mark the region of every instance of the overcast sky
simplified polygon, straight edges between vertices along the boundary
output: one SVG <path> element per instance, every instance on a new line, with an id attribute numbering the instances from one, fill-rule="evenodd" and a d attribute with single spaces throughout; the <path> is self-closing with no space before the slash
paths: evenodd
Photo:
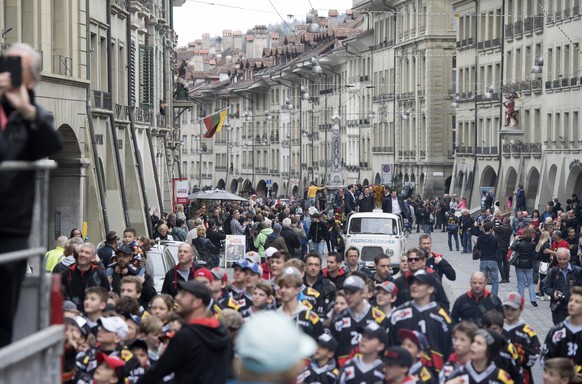
<path id="1" fill-rule="evenodd" d="M 244 33 L 256 25 L 265 25 L 277 23 L 282 21 L 277 12 L 287 21 L 291 20 L 286 15 L 292 15 L 299 19 L 305 19 L 306 15 L 312 6 L 318 10 L 320 16 L 327 16 L 328 9 L 335 9 L 342 13 L 347 9 L 351 8 L 352 0 L 250 0 L 243 1 L 238 0 L 187 0 L 182 7 L 174 7 L 174 28 L 178 35 L 178 46 L 184 46 L 189 42 L 201 38 L 202 33 L 210 33 L 211 37 L 221 36 L 223 29 L 240 30 Z"/>

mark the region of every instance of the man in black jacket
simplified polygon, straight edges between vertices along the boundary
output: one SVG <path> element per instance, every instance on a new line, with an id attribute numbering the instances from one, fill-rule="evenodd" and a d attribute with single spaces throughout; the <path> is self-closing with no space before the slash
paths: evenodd
<path id="1" fill-rule="evenodd" d="M 178 249 L 178 265 L 166 273 L 162 289 L 162 293 L 168 294 L 174 297 L 178 292 L 178 284 L 180 281 L 185 282 L 185 281 L 194 280 L 194 269 L 193 262 L 196 250 L 193 245 L 188 243 L 181 243 Z"/>
<path id="2" fill-rule="evenodd" d="M 428 256 L 426 263 L 427 267 L 435 271 L 439 277 L 441 281 L 444 274 L 450 281 L 456 281 L 456 272 L 452 266 L 448 261 L 444 259 L 442 254 L 436 253 L 432 251 L 432 240 L 430 234 L 422 234 L 419 238 L 419 246 L 427 252 Z"/>
<path id="3" fill-rule="evenodd" d="M 65 270 L 61 273 L 61 277 L 65 300 L 72 301 L 80 311 L 84 311 L 85 290 L 90 287 L 96 286 L 100 286 L 109 291 L 110 287 L 105 271 L 93 264 L 96 254 L 96 250 L 94 245 L 90 243 L 85 243 L 79 247 L 77 262 Z"/>
<path id="4" fill-rule="evenodd" d="M 459 221 L 460 230 L 461 238 L 461 242 L 463 249 L 462 253 L 472 253 L 472 233 L 474 222 L 472 218 L 468 209 L 462 209 L 461 214 Z"/>
<path id="5" fill-rule="evenodd" d="M 354 184 L 349 184 L 345 193 L 345 214 L 348 215 L 356 210 L 356 200 L 354 194 L 355 188 Z"/>
<path id="6" fill-rule="evenodd" d="M 473 272 L 470 281 L 471 289 L 464 294 L 458 297 L 453 306 L 451 313 L 451 318 L 454 324 L 458 324 L 462 321 L 468 321 L 476 324 L 481 328 L 482 318 L 483 314 L 489 310 L 496 310 L 503 314 L 502 301 L 496 296 L 486 289 L 486 279 L 484 273 L 480 272 Z"/>
<path id="7" fill-rule="evenodd" d="M 363 193 L 359 198 L 357 204 L 359 208 L 359 212 L 372 212 L 374 208 L 374 203 L 373 196 L 370 192 L 370 188 L 367 186 L 363 188 Z"/>
<path id="8" fill-rule="evenodd" d="M 419 271 L 423 271 L 431 275 L 434 275 L 435 284 L 433 284 L 434 288 L 434 292 L 432 295 L 432 301 L 434 301 L 447 311 L 449 311 L 450 306 L 450 302 L 436 272 L 431 269 L 426 267 L 426 253 L 423 249 L 417 248 L 409 248 L 406 252 L 408 259 L 409 271 L 398 277 L 394 282 L 398 289 L 398 296 L 393 306 L 396 307 L 412 299 L 411 298 L 410 288 L 412 284 L 415 274 Z"/>
<path id="9" fill-rule="evenodd" d="M 309 241 L 310 248 L 310 252 L 315 252 L 323 256 L 324 252 L 325 241 L 327 240 L 328 233 L 326 223 L 320 221 L 318 212 L 312 215 L 312 220 L 307 237 Z"/>
<path id="10" fill-rule="evenodd" d="M 498 241 L 498 259 L 497 261 L 499 270 L 501 275 L 501 279 L 500 283 L 509 283 L 510 267 L 509 263 L 507 260 L 507 255 L 511 237 L 513 230 L 510 224 L 510 218 L 507 216 L 503 218 L 502 224 L 494 228 L 494 234 Z"/>
<path id="11" fill-rule="evenodd" d="M 332 309 L 335 302 L 336 290 L 335 285 L 323 276 L 321 265 L 321 256 L 316 253 L 308 253 L 305 258 L 306 272 L 304 276 L 304 281 L 305 285 L 317 291 L 316 299 L 316 304 L 313 309 L 321 318 L 325 319 L 331 308 Z"/>
<path id="12" fill-rule="evenodd" d="M 20 56 L 22 65 L 22 85 L 12 87 L 10 72 L 0 72 L 0 161 L 33 161 L 41 159 L 57 152 L 62 148 L 61 138 L 54 128 L 52 115 L 36 104 L 33 89 L 40 79 L 40 68 L 43 60 L 36 51 L 26 44 L 13 44 L 6 56 Z M 3 219 L 0 225 L 0 254 L 29 248 L 28 241 L 31 230 L 35 193 L 36 173 L 31 171 L 9 171 L 0 173 L 0 215 Z M 0 264 L 0 292 L 3 292 L 3 310 L 0 316 L 0 348 L 11 343 L 14 320 L 22 282 L 26 274 L 27 260 L 23 260 Z"/>
<path id="13" fill-rule="evenodd" d="M 282 228 L 280 232 L 280 236 L 284 238 L 287 248 L 287 249 L 291 256 L 297 258 L 301 258 L 300 255 L 301 244 L 299 239 L 297 235 L 291 228 L 292 220 L 287 217 L 282 220 Z"/>
<path id="14" fill-rule="evenodd" d="M 232 342 L 228 330 L 214 317 L 206 317 L 207 308 L 211 301 L 211 292 L 203 283 L 197 281 L 179 282 L 180 290 L 176 297 L 176 301 L 179 305 L 178 314 L 182 316 L 187 323 L 170 341 L 165 351 L 157 362 L 138 382 L 139 384 L 158 383 L 167 375 L 175 373 L 175 383 L 224 383 L 231 376 Z"/>

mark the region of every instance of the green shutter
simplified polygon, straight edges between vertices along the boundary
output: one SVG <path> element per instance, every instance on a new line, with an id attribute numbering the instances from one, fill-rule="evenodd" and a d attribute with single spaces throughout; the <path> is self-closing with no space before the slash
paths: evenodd
<path id="1" fill-rule="evenodd" d="M 139 87 L 140 91 L 140 106 L 143 108 L 152 108 L 154 104 L 153 96 L 154 96 L 153 88 L 154 56 L 153 46 L 144 45 L 140 45 L 140 49 L 139 53 L 140 57 L 140 83 Z"/>

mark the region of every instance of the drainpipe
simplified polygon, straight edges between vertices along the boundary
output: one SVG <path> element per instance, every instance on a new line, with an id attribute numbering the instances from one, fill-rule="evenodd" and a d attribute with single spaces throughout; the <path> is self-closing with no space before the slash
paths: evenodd
<path id="1" fill-rule="evenodd" d="M 129 217 L 127 202 L 127 197 L 124 180 L 121 159 L 118 144 L 118 138 L 116 129 L 114 112 L 109 114 L 111 125 L 111 130 L 114 143 L 114 150 L 120 186 L 120 190 L 126 227 L 132 226 Z M 111 0 L 107 0 L 107 25 L 109 26 L 107 30 L 107 89 L 109 94 L 112 95 L 112 72 L 111 49 Z"/>
<path id="2" fill-rule="evenodd" d="M 106 188 L 104 182 L 104 177 L 103 170 L 99 161 L 100 159 L 98 153 L 92 112 L 91 107 L 91 96 L 92 92 L 91 83 L 91 41 L 90 20 L 90 16 L 88 11 L 90 7 L 89 0 L 85 0 L 86 12 L 86 77 L 88 81 L 86 88 L 86 110 L 93 158 L 95 171 L 97 176 L 97 193 L 99 197 L 101 206 L 103 225 L 106 233 L 110 231 L 105 194 Z"/>
<path id="3" fill-rule="evenodd" d="M 471 184 L 471 192 L 469 195 L 468 207 L 471 209 L 471 204 L 473 195 L 476 176 L 477 159 L 476 152 L 478 141 L 477 132 L 478 134 L 478 108 L 477 99 L 478 85 L 477 76 L 479 72 L 478 63 L 479 65 L 478 38 L 478 21 L 479 5 L 478 0 L 472 0 L 475 4 L 475 26 L 474 30 L 475 40 L 476 53 L 475 60 L 475 83 L 474 87 L 475 91 L 475 107 L 474 122 L 475 126 L 474 137 L 474 160 Z"/>
<path id="4" fill-rule="evenodd" d="M 149 234 L 153 234 L 153 226 L 151 220 L 144 176 L 144 169 L 143 162 L 138 145 L 135 124 L 135 116 L 132 103 L 131 90 L 131 79 L 128 75 L 127 86 L 128 84 L 128 91 L 127 95 L 130 126 L 129 124 L 131 140 L 133 144 L 136 164 L 143 201 L 144 216 L 148 231 Z M 127 19 L 126 38 L 127 43 L 130 49 L 127 50 L 128 63 L 130 62 L 131 52 L 131 11 L 130 11 Z M 155 168 L 155 162 L 152 163 L 154 170 Z M 156 178 L 155 178 L 158 183 L 157 176 Z"/>
<path id="5" fill-rule="evenodd" d="M 502 21 L 501 48 L 501 56 L 500 71 L 501 75 L 500 80 L 500 87 L 499 91 L 500 95 L 500 104 L 499 109 L 500 123 L 503 124 L 503 96 L 504 76 L 503 78 L 504 70 L 504 55 L 505 23 L 505 0 L 502 3 Z M 501 170 L 503 158 L 502 151 L 502 139 L 500 127 L 499 126 L 498 135 L 498 156 L 499 158 L 497 174 L 495 186 L 495 195 L 501 203 L 500 195 L 500 191 L 498 190 L 499 182 L 499 178 Z M 519 182 L 522 177 L 521 173 L 518 177 L 517 183 L 519 186 Z"/>

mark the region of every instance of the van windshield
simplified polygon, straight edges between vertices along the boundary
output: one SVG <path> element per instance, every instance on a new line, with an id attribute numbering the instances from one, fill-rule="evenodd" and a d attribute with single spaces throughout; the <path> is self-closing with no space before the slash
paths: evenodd
<path id="1" fill-rule="evenodd" d="M 360 218 L 352 218 L 349 223 L 348 234 L 368 234 L 391 235 L 398 235 L 398 227 L 396 219 L 387 218 L 365 217 Z"/>

